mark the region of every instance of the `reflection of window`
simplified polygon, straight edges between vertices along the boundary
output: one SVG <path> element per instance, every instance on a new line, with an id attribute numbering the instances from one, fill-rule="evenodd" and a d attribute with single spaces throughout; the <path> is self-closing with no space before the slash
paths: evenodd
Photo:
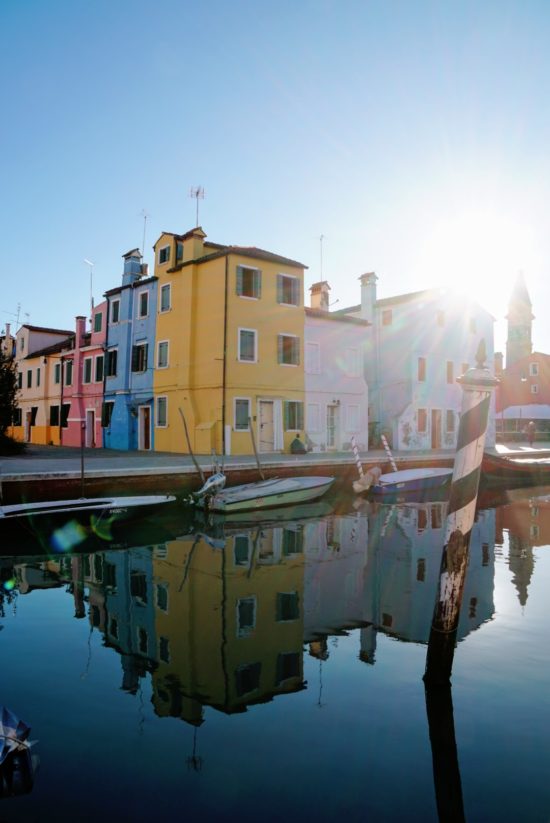
<path id="1" fill-rule="evenodd" d="M 431 528 L 433 529 L 437 529 L 441 528 L 442 524 L 442 513 L 441 508 L 437 505 L 433 505 L 430 510 Z"/>
<path id="2" fill-rule="evenodd" d="M 235 671 L 235 683 L 237 696 L 241 697 L 258 689 L 260 684 L 261 662 L 253 663 L 242 665 Z"/>
<path id="3" fill-rule="evenodd" d="M 489 550 L 489 544 L 487 543 L 483 543 L 482 546 L 482 566 L 488 566 L 489 564 L 490 557 Z"/>
<path id="4" fill-rule="evenodd" d="M 156 585 L 156 603 L 157 607 L 163 611 L 168 612 L 168 585 L 165 583 L 161 583 Z"/>
<path id="5" fill-rule="evenodd" d="M 234 543 L 234 562 L 236 566 L 241 566 L 243 565 L 248 566 L 249 562 L 249 549 L 250 547 L 248 535 L 236 535 Z"/>
<path id="6" fill-rule="evenodd" d="M 112 589 L 116 589 L 116 567 L 114 563 L 106 562 L 105 561 L 103 571 L 103 580 L 104 584 Z"/>
<path id="7" fill-rule="evenodd" d="M 361 369 L 360 354 L 359 349 L 350 347 L 345 350 L 345 371 L 348 377 L 356 377 L 360 376 Z"/>
<path id="8" fill-rule="evenodd" d="M 417 433 L 427 433 L 427 410 L 423 408 L 419 408 L 417 414 Z"/>
<path id="9" fill-rule="evenodd" d="M 454 433 L 455 429 L 455 414 L 453 410 L 446 410 L 446 429 L 447 433 Z"/>
<path id="10" fill-rule="evenodd" d="M 382 625 L 387 628 L 391 628 L 393 622 L 393 618 L 390 614 L 386 613 L 382 613 Z"/>
<path id="11" fill-rule="evenodd" d="M 255 268 L 242 266 L 237 266 L 236 294 L 240 296 L 259 299 L 261 295 L 261 271 Z"/>
<path id="12" fill-rule="evenodd" d="M 146 577 L 144 573 L 136 571 L 133 571 L 130 576 L 130 594 L 143 604 L 147 604 L 147 588 Z"/>
<path id="13" fill-rule="evenodd" d="M 279 653 L 277 659 L 276 685 L 281 685 L 284 681 L 294 677 L 300 677 L 300 654 L 296 652 L 290 653 Z"/>
<path id="14" fill-rule="evenodd" d="M 301 431 L 303 428 L 303 403 L 300 401 L 284 401 L 284 427 L 286 431 Z"/>
<path id="15" fill-rule="evenodd" d="M 530 527 L 530 536 L 533 538 L 538 538 L 539 536 L 539 526 L 536 524 L 531 524 Z"/>
<path id="16" fill-rule="evenodd" d="M 237 601 L 237 637 L 245 637 L 249 636 L 255 627 L 256 621 L 256 598 L 254 597 L 242 598 Z"/>
<path id="17" fill-rule="evenodd" d="M 533 384 L 532 386 L 531 384 L 531 393 L 534 394 L 538 394 L 539 390 L 539 388 L 537 384 Z"/>
<path id="18" fill-rule="evenodd" d="M 236 431 L 249 431 L 250 406 L 250 400 L 246 398 L 235 398 L 234 427 Z"/>
<path id="19" fill-rule="evenodd" d="M 417 526 L 417 531 L 420 532 L 426 529 L 427 525 L 427 513 L 425 509 L 422 508 L 418 509 Z"/>
<path id="20" fill-rule="evenodd" d="M 169 642 L 168 638 L 161 636 L 159 639 L 159 654 L 160 660 L 166 663 L 170 663 L 170 653 Z"/>
<path id="21" fill-rule="evenodd" d="M 357 433 L 359 430 L 359 405 L 348 405 L 346 409 L 347 425 L 347 431 Z"/>
<path id="22" fill-rule="evenodd" d="M 109 627 L 109 633 L 114 640 L 118 639 L 118 622 L 115 618 L 111 618 L 110 620 Z"/>
<path id="23" fill-rule="evenodd" d="M 417 561 L 417 572 L 416 577 L 417 581 L 421 582 L 425 582 L 426 563 L 425 558 L 419 558 Z"/>
<path id="24" fill-rule="evenodd" d="M 146 655 L 148 651 L 148 636 L 147 631 L 142 627 L 138 627 L 138 642 L 139 652 Z"/>
<path id="25" fill-rule="evenodd" d="M 284 556 L 303 553 L 303 532 L 301 528 L 297 528 L 293 529 L 289 528 L 284 528 L 282 534 L 282 551 Z"/>
<path id="26" fill-rule="evenodd" d="M 282 274 L 277 275 L 277 302 L 281 304 L 292 305 L 296 306 L 299 305 L 299 298 L 300 280 L 295 277 Z"/>
<path id="27" fill-rule="evenodd" d="M 285 593 L 278 592 L 276 602 L 276 618 L 277 622 L 283 622 L 296 620 L 300 617 L 299 608 L 299 598 L 297 592 Z"/>

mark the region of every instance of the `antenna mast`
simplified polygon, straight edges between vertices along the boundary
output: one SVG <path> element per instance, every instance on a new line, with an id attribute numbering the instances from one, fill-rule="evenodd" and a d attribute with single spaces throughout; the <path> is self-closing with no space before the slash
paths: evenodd
<path id="1" fill-rule="evenodd" d="M 141 253 L 142 251 L 142 261 L 146 253 L 145 252 L 146 225 L 149 215 L 146 211 L 144 207 L 140 213 L 143 219 L 143 235 Z"/>
<path id="2" fill-rule="evenodd" d="M 196 199 L 196 227 L 200 226 L 199 225 L 199 199 L 204 199 L 205 195 L 204 189 L 203 186 L 191 187 L 190 191 L 189 196 Z"/>
<path id="3" fill-rule="evenodd" d="M 324 236 L 325 235 L 321 234 L 319 239 L 320 241 L 320 279 L 322 282 L 323 278 L 323 244 Z"/>

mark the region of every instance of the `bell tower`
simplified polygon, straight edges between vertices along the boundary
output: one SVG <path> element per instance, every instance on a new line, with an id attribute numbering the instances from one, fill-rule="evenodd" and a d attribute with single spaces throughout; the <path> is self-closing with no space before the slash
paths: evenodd
<path id="1" fill-rule="evenodd" d="M 522 272 L 520 272 L 514 286 L 508 307 L 507 321 L 506 368 L 508 368 L 523 357 L 529 356 L 532 352 L 532 321 L 534 317 L 531 302 Z"/>

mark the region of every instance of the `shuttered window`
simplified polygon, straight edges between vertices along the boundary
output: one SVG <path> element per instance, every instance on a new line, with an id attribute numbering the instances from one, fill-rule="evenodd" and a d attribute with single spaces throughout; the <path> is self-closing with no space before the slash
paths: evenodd
<path id="1" fill-rule="evenodd" d="M 281 304 L 298 306 L 300 302 L 299 298 L 300 280 L 295 277 L 282 274 L 277 274 L 277 302 Z"/>
<path id="2" fill-rule="evenodd" d="M 304 427 L 304 418 L 303 403 L 299 401 L 284 401 L 284 427 L 286 431 L 301 431 Z"/>
<path id="3" fill-rule="evenodd" d="M 114 401 L 106 401 L 102 404 L 101 417 L 101 426 L 104 428 L 108 428 L 111 422 L 114 406 Z"/>
<path id="4" fill-rule="evenodd" d="M 140 343 L 142 344 L 137 344 L 132 347 L 132 372 L 144 372 L 147 367 L 148 343 Z"/>
<path id="5" fill-rule="evenodd" d="M 236 291 L 237 295 L 247 297 L 259 299 L 261 296 L 261 270 L 255 268 L 242 266 L 238 265 L 237 268 Z"/>
<path id="6" fill-rule="evenodd" d="M 299 365 L 300 359 L 300 340 L 298 337 L 289 335 L 278 335 L 278 364 L 295 365 Z"/>
<path id="7" fill-rule="evenodd" d="M 107 351 L 106 358 L 106 377 L 115 377 L 117 373 L 117 365 L 118 349 L 112 349 Z"/>

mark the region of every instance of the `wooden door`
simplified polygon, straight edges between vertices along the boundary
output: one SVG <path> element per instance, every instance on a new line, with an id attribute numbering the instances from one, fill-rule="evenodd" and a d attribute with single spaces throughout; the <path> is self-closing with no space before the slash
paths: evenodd
<path id="1" fill-rule="evenodd" d="M 270 452 L 274 451 L 274 406 L 273 401 L 260 401 L 259 402 L 259 452 Z"/>

